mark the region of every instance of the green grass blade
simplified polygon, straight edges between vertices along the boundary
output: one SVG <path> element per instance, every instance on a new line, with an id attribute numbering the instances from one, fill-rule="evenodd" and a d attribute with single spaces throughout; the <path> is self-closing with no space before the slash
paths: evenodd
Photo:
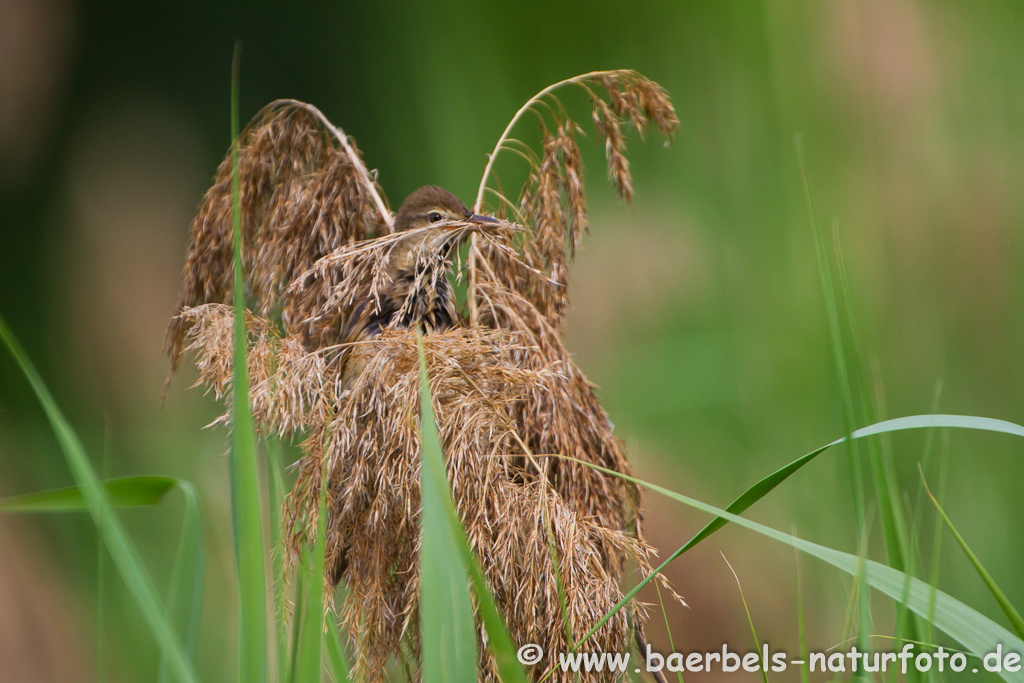
<path id="1" fill-rule="evenodd" d="M 421 407 L 421 488 L 420 611 L 422 665 L 424 683 L 441 683 L 447 681 L 477 681 L 477 659 L 475 627 L 465 564 L 460 556 L 456 535 L 450 525 L 446 506 L 454 512 L 430 395 L 425 358 L 420 341 Z"/>
<path id="2" fill-rule="evenodd" d="M 234 275 L 233 301 L 234 305 L 234 344 L 232 406 L 232 446 L 229 457 L 232 515 L 240 605 L 239 680 L 243 683 L 265 683 L 267 679 L 266 590 L 262 531 L 253 423 L 248 398 L 248 382 L 246 354 L 247 337 L 245 323 L 245 287 L 242 252 L 241 208 L 239 184 L 239 151 L 238 74 L 240 44 L 236 44 L 233 63 L 231 92 L 232 170 L 231 180 L 233 225 Z"/>
<path id="3" fill-rule="evenodd" d="M 668 639 L 671 652 L 676 652 L 673 635 L 671 629 L 664 601 L 660 589 L 660 583 L 656 581 L 654 583 Z M 677 679 L 679 683 L 683 683 L 682 671 L 677 672 Z M 641 653 L 644 657 L 647 653 Z"/>
<path id="4" fill-rule="evenodd" d="M 527 683 L 527 677 L 516 655 L 517 649 L 514 645 L 482 571 L 465 537 L 453 508 L 448 517 L 450 528 L 458 530 L 458 547 L 464 563 L 468 566 L 470 577 L 472 581 L 481 619 L 488 636 L 488 646 L 496 661 L 501 680 L 507 683 Z"/>
<path id="5" fill-rule="evenodd" d="M 473 556 L 468 543 L 463 536 L 459 545 L 464 561 L 470 560 L 469 569 L 482 620 L 488 636 L 488 646 L 497 663 L 500 677 L 506 683 L 527 683 L 527 677 L 516 655 L 517 649 L 513 643 L 481 569 Z"/>
<path id="6" fill-rule="evenodd" d="M 621 599 L 577 644 L 577 648 L 587 640 L 619 610 L 635 597 L 637 593 L 660 573 L 673 561 L 723 527 L 736 515 L 743 512 L 808 463 L 831 447 L 844 442 L 847 438 L 840 438 L 797 459 L 757 482 L 730 504 L 725 510 L 729 515 L 716 517 L 680 548 L 673 553 L 649 575 L 642 580 Z M 1024 427 L 1006 421 L 989 418 L 955 415 L 917 415 L 888 420 L 856 430 L 850 436 L 851 440 L 886 433 L 915 429 L 946 427 L 979 430 L 1024 437 Z M 621 474 L 597 467 L 616 476 Z"/>
<path id="7" fill-rule="evenodd" d="M 562 575 L 560 559 L 550 519 L 545 510 L 542 510 L 542 518 L 548 543 L 549 556 L 552 562 L 564 632 L 568 643 L 574 642 L 568 610 L 568 600 Z"/>
<path id="8" fill-rule="evenodd" d="M 940 565 L 942 542 L 942 526 L 941 519 L 936 515 L 933 532 L 933 544 L 931 562 L 929 574 L 929 584 L 937 589 Z M 939 471 L 939 499 L 944 501 L 946 488 L 948 471 L 948 431 L 943 436 L 943 451 Z M 930 622 L 926 635 L 931 639 Z M 934 613 L 934 602 L 930 614 Z"/>
<path id="9" fill-rule="evenodd" d="M 181 638 L 187 656 L 193 657 L 197 646 L 202 614 L 205 562 L 202 527 L 198 492 L 190 482 L 176 479 L 176 485 L 185 496 L 185 512 L 173 568 L 167 603 L 167 612 Z M 158 681 L 163 682 L 169 680 L 170 672 L 168 659 L 162 657 Z"/>
<path id="10" fill-rule="evenodd" d="M 919 615 L 928 616 L 930 601 L 934 599 L 934 625 L 956 640 L 975 656 L 981 658 L 1001 645 L 1004 650 L 1024 653 L 1024 641 L 992 620 L 958 600 L 918 579 L 911 577 L 911 589 L 905 592 L 906 574 L 878 562 L 801 539 L 651 483 L 584 461 L 566 458 L 575 462 L 655 491 L 691 507 L 719 517 L 813 556 L 853 576 L 863 569 L 866 583 L 895 600 L 906 600 L 906 606 Z M 1024 683 L 1024 674 L 1020 671 L 1008 671 L 1004 668 L 999 675 L 1009 683 Z M 1023 433 L 1024 428 L 1012 425 Z"/>
<path id="11" fill-rule="evenodd" d="M 941 518 L 981 578 L 988 588 L 1018 635 L 1024 640 L 1024 620 L 1005 595 L 968 545 L 966 541 L 955 527 L 939 502 L 928 487 L 922 470 L 921 473 L 922 484 L 926 493 L 932 502 Z"/>
<path id="12" fill-rule="evenodd" d="M 766 672 L 767 668 L 761 654 L 761 645 L 758 638 L 753 620 L 737 573 L 723 553 L 720 553 L 733 576 L 739 591 L 741 600 L 754 642 L 759 664 L 761 664 L 761 672 L 763 683 L 768 683 Z"/>
<path id="13" fill-rule="evenodd" d="M 294 683 L 297 679 L 297 666 L 299 659 L 301 626 L 303 622 L 302 615 L 305 608 L 304 589 L 306 581 L 305 573 L 301 569 L 295 572 L 295 582 L 294 603 L 295 607 L 293 617 L 289 653 L 287 683 Z M 308 561 L 308 550 L 305 546 L 300 551 L 300 568 L 306 565 Z"/>
<path id="14" fill-rule="evenodd" d="M 868 543 L 870 539 L 870 535 L 864 532 L 857 556 L 858 564 L 856 577 L 858 586 L 857 599 L 858 616 L 857 623 L 857 643 L 862 651 L 869 651 L 871 647 L 871 631 L 870 592 L 867 588 L 869 567 L 868 562 Z M 854 676 L 854 680 L 863 680 L 868 681 L 872 678 L 862 671 Z M 906 600 L 907 594 L 905 590 L 899 597 Z M 908 668 L 908 679 L 912 675 Z"/>
<path id="15" fill-rule="evenodd" d="M 913 505 L 907 504 L 910 511 L 909 528 L 910 536 L 907 555 L 907 574 L 916 575 L 915 566 L 924 566 L 920 548 L 920 529 L 923 511 L 924 499 L 923 488 L 918 486 Z M 900 604 L 897 609 L 896 628 L 894 632 L 897 647 L 899 647 L 903 636 L 903 628 L 910 616 L 914 616 L 914 633 L 910 633 L 909 638 L 913 639 L 915 635 L 921 640 L 930 641 L 930 627 L 926 620 L 910 613 Z M 947 433 L 943 430 L 929 430 L 926 434 L 924 449 L 919 464 L 925 473 L 929 471 L 936 435 Z M 942 381 L 938 380 L 933 393 L 932 412 L 937 413 L 941 404 Z M 938 680 L 938 672 L 931 668 L 927 673 L 926 678 L 933 683 Z M 887 680 L 895 682 L 897 678 L 896 671 L 891 673 Z M 894 468 L 894 464 L 890 462 L 886 464 Z"/>
<path id="16" fill-rule="evenodd" d="M 932 589 L 929 598 L 929 609 L 927 618 L 923 620 L 923 637 L 930 643 L 933 638 L 932 618 L 935 610 L 935 592 L 938 588 L 938 582 L 942 544 L 942 533 L 943 525 L 940 517 L 936 514 L 934 520 L 932 554 L 928 582 Z M 948 430 L 941 431 L 942 439 L 942 450 L 939 462 L 938 483 L 939 487 L 938 496 L 940 502 L 945 499 L 948 465 Z M 933 683 L 940 683 L 944 678 L 942 673 L 932 669 L 929 673 L 928 680 Z"/>
<path id="17" fill-rule="evenodd" d="M 111 506 L 118 508 L 152 506 L 158 504 L 167 492 L 178 483 L 175 479 L 156 476 L 133 476 L 98 482 L 104 490 Z M 37 492 L 0 499 L 0 512 L 9 513 L 45 513 L 72 511 L 82 511 L 89 508 L 82 486 L 71 486 L 41 492 Z"/>
<path id="18" fill-rule="evenodd" d="M 163 610 L 156 590 L 138 554 L 137 550 L 114 513 L 112 504 L 92 465 L 78 436 L 67 421 L 36 370 L 4 321 L 0 317 L 0 339 L 8 349 L 32 387 L 44 410 L 81 492 L 88 511 L 102 535 L 113 561 L 153 635 L 163 656 L 167 657 L 177 679 L 183 683 L 191 683 L 198 680 L 191 663 L 186 655 Z"/>
<path id="19" fill-rule="evenodd" d="M 922 415 L 903 417 L 885 421 L 856 430 L 849 436 L 853 440 L 885 433 L 915 429 L 924 429 L 938 427 L 949 427 L 996 432 L 1024 437 L 1024 427 L 1005 421 L 979 417 L 952 415 Z M 726 509 L 730 513 L 739 514 L 761 499 L 780 484 L 829 448 L 844 442 L 846 438 L 840 438 L 793 461 L 754 484 L 730 504 Z M 685 552 L 728 523 L 726 519 L 716 519 L 709 523 L 688 542 L 680 551 Z"/>
<path id="20" fill-rule="evenodd" d="M 315 573 L 319 563 L 322 568 L 322 560 L 318 563 L 316 557 L 315 547 L 306 547 L 301 554 L 301 566 L 299 570 L 305 574 L 304 585 L 305 589 L 302 596 L 303 608 L 301 613 L 297 610 L 294 618 L 297 625 L 296 640 L 293 646 L 293 675 L 292 680 L 296 683 L 314 683 L 320 680 L 320 646 L 322 638 L 321 633 L 323 620 L 322 601 L 323 573 Z"/>
<path id="21" fill-rule="evenodd" d="M 321 646 L 323 639 L 323 628 L 324 616 L 323 612 L 324 556 L 326 520 L 327 510 L 326 502 L 327 494 L 327 468 L 323 462 L 321 468 L 321 478 L 318 502 L 318 515 L 314 542 L 307 559 L 303 564 L 302 570 L 307 572 L 305 606 L 302 621 L 295 679 L 297 683 L 317 683 L 321 677 Z"/>
<path id="22" fill-rule="evenodd" d="M 803 588 L 799 552 L 795 552 L 796 568 L 797 605 L 796 603 L 797 614 L 798 636 L 800 658 L 804 663 L 800 668 L 800 679 L 801 683 L 809 683 L 809 674 L 808 665 L 809 659 L 806 635 L 806 631 L 805 618 L 803 604 Z"/>
<path id="23" fill-rule="evenodd" d="M 284 683 L 287 675 L 287 624 L 285 604 L 284 548 L 282 544 L 281 515 L 281 506 L 286 496 L 278 441 L 272 438 L 267 440 L 268 490 L 272 561 L 272 577 L 275 623 L 276 646 L 278 681 Z"/>
<path id="24" fill-rule="evenodd" d="M 463 575 L 467 569 L 473 585 L 481 620 L 487 633 L 489 648 L 496 661 L 501 680 L 507 683 L 527 683 L 527 677 L 516 656 L 516 650 L 482 571 L 469 545 L 454 506 L 445 474 L 442 452 L 433 412 L 423 346 L 420 338 L 419 347 L 421 386 L 421 434 L 424 465 L 423 470 L 431 469 L 430 479 L 438 498 L 433 504 L 441 506 L 446 516 L 449 533 L 463 562 Z M 426 493 L 423 493 L 424 507 L 426 507 Z"/>
<path id="25" fill-rule="evenodd" d="M 848 436 L 854 431 L 855 423 L 851 383 L 845 360 L 845 353 L 840 327 L 836 295 L 818 218 L 811 184 L 805 161 L 801 136 L 797 134 L 795 141 L 799 168 L 805 191 L 810 223 L 814 232 L 821 282 L 824 295 L 834 358 L 843 399 L 843 409 L 842 414 L 844 434 Z M 864 526 L 865 514 L 865 494 L 863 484 L 862 468 L 856 444 L 851 441 L 847 443 L 847 454 L 853 492 L 855 512 L 858 531 Z"/>
<path id="26" fill-rule="evenodd" d="M 909 559 L 911 550 L 892 454 L 887 442 L 877 443 L 875 439 L 868 439 L 868 446 L 876 492 L 879 502 L 882 529 L 890 564 L 903 572 Z M 872 384 L 865 362 L 852 302 L 852 298 L 838 236 L 838 222 L 833 223 L 833 240 L 838 278 L 846 315 L 848 329 L 852 344 L 855 366 L 859 372 L 861 400 L 864 420 L 869 424 L 878 423 L 879 413 L 875 405 L 883 406 L 883 399 L 879 390 L 873 401 L 871 386 L 881 386 L 878 382 Z M 916 678 L 916 670 L 908 677 Z M 911 628 L 911 638 L 916 635 Z"/>
<path id="27" fill-rule="evenodd" d="M 860 633 L 851 637 L 858 622 L 860 601 L 864 593 L 869 593 L 868 586 L 862 581 L 863 561 L 858 567 L 858 572 L 852 585 L 844 611 L 844 620 L 841 632 L 841 643 L 854 642 L 858 647 L 862 646 Z M 858 558 L 862 560 L 866 557 L 867 551 L 865 545 L 871 535 L 871 526 L 873 522 L 873 516 L 870 512 L 865 520 L 865 525 L 860 531 L 858 537 Z M 834 683 L 839 683 L 842 678 L 841 672 L 835 672 L 830 680 Z"/>
<path id="28" fill-rule="evenodd" d="M 105 578 L 105 557 L 106 553 L 101 533 L 97 533 L 96 545 L 97 557 L 96 624 L 96 678 L 98 682 L 106 680 L 104 669 L 104 649 L 105 609 L 107 584 Z M 104 444 L 101 474 L 104 481 L 109 480 L 112 432 L 109 414 L 105 414 L 104 425 Z"/>
<path id="29" fill-rule="evenodd" d="M 331 675 L 335 683 L 350 683 L 348 674 L 350 666 L 342 645 L 341 635 L 335 619 L 329 615 L 327 620 L 328 632 L 325 636 Z"/>

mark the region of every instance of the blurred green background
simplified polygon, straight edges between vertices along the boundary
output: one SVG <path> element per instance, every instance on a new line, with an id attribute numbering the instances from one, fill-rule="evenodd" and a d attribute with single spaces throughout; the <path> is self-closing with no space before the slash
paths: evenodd
<path id="1" fill-rule="evenodd" d="M 232 678 L 235 616 L 225 430 L 202 430 L 218 413 L 212 398 L 187 389 L 195 375 L 185 362 L 162 408 L 163 332 L 175 305 L 190 219 L 229 143 L 230 60 L 235 39 L 242 40 L 241 113 L 246 120 L 271 99 L 286 97 L 310 101 L 355 138 L 395 206 L 417 186 L 434 182 L 471 201 L 488 152 L 521 102 L 551 82 L 594 69 L 634 68 L 666 87 L 682 121 L 674 143 L 629 141 L 637 195 L 629 207 L 606 184 L 601 149 L 584 141 L 592 230 L 574 266 L 566 342 L 595 384 L 642 477 L 720 506 L 769 471 L 843 434 L 842 403 L 794 140 L 800 132 L 826 238 L 834 221 L 879 411 L 888 417 L 937 411 L 1024 421 L 1021 230 L 1024 217 L 1024 4 L 891 0 L 716 2 L 333 3 L 319 6 L 102 3 L 76 5 L 66 0 L 5 0 L 0 13 L 0 308 L 90 449 L 98 468 L 113 476 L 150 473 L 188 477 L 203 493 L 208 571 L 198 668 L 207 681 Z M 154 680 L 157 650 L 108 560 L 103 601 L 98 601 L 96 534 L 87 516 L 70 515 L 0 518 L 0 680 L 87 681 L 95 678 L 98 641 L 109 681 Z M 669 576 L 690 607 L 668 606 L 676 649 L 752 648 L 740 596 L 720 552 L 736 567 L 760 637 L 777 650 L 797 648 L 796 562 L 791 551 L 738 529 L 728 529 L 668 569 Z M 947 510 L 1012 602 L 1024 605 L 1021 446 L 1006 436 L 950 434 Z M 809 466 L 750 512 L 760 521 L 843 550 L 857 552 L 848 463 L 838 450 Z M 0 355 L 0 496 L 71 484 L 70 474 L 41 412 L 13 362 Z M 842 640 L 849 582 L 806 559 L 801 564 L 810 648 L 821 650 Z M 122 513 L 160 587 L 167 582 L 183 505 L 173 496 L 156 508 Z M 645 500 L 648 539 L 665 554 L 682 544 L 707 518 L 649 495 Z M 1002 616 L 971 567 L 946 537 L 939 586 L 1003 624 Z M 912 498 L 926 435 L 916 432 L 892 440 L 901 483 Z M 875 631 L 884 632 L 893 611 L 880 600 Z M 652 643 L 669 650 L 663 626 L 653 625 Z M 591 132 L 586 107 L 570 110 Z M 881 558 L 876 523 L 872 554 Z"/>

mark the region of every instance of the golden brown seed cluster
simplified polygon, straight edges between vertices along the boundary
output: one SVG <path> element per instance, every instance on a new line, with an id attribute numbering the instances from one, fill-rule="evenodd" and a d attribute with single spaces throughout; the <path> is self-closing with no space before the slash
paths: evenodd
<path id="1" fill-rule="evenodd" d="M 239 153 L 239 171 L 245 270 L 254 310 L 266 316 L 280 306 L 283 289 L 319 259 L 342 245 L 371 237 L 381 220 L 370 197 L 370 190 L 345 149 L 339 148 L 313 109 L 281 101 L 265 107 L 242 132 Z M 231 154 L 222 161 L 193 221 L 178 310 L 211 302 L 232 302 L 232 256 Z M 188 325 L 186 319 L 174 318 L 168 331 L 167 344 L 173 371 L 177 364 Z"/>
<path id="2" fill-rule="evenodd" d="M 301 441 L 303 452 L 285 510 L 286 557 L 292 567 L 316 530 L 321 473 L 328 479 L 327 567 L 342 566 L 348 595 L 337 611 L 355 650 L 355 680 L 382 680 L 387 662 L 397 659 L 416 672 L 418 656 L 419 379 L 415 331 L 393 327 L 357 343 L 341 343 L 347 320 L 380 308 L 392 284 L 388 261 L 413 231 L 392 233 L 393 218 L 350 141 L 309 105 L 276 102 L 255 118 L 240 138 L 245 275 L 251 297 L 247 321 L 251 411 L 260 434 Z M 525 155 L 532 169 L 518 202 L 501 199 L 516 214 L 474 240 L 469 257 L 476 272 L 469 291 L 475 316 L 424 337 L 432 395 L 454 500 L 470 540 L 516 643 L 538 643 L 548 652 L 564 652 L 620 600 L 627 559 L 649 573 L 649 550 L 641 538 L 637 487 L 552 453 L 630 473 L 626 453 L 589 383 L 561 342 L 561 320 L 567 304 L 567 265 L 587 225 L 577 125 L 558 104 L 542 111 L 542 149 Z M 167 334 L 173 365 L 185 346 L 192 351 L 203 383 L 222 401 L 229 402 L 232 360 L 230 160 L 224 160 L 194 222 L 179 309 Z M 678 126 L 674 112 L 662 88 L 632 71 L 598 73 L 572 81 L 589 91 L 597 133 L 604 140 L 610 176 L 623 198 L 632 195 L 623 131 L 628 124 L 642 133 L 651 123 L 667 136 Z M 586 645 L 587 650 L 626 651 L 642 609 L 621 610 Z M 445 253 L 426 251 L 416 258 L 441 260 L 441 267 L 415 268 L 425 279 L 411 288 L 430 289 L 439 277 L 458 274 Z M 493 680 L 496 664 L 481 646 L 481 680 Z M 551 681 L 576 679 L 557 670 Z"/>

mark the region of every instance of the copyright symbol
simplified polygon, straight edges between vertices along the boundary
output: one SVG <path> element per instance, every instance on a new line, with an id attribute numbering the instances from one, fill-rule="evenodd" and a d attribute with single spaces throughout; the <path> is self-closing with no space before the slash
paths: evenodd
<path id="1" fill-rule="evenodd" d="M 517 652 L 517 658 L 520 663 L 524 665 L 530 666 L 539 662 L 543 655 L 543 651 L 542 647 L 536 644 L 526 644 L 519 648 Z"/>

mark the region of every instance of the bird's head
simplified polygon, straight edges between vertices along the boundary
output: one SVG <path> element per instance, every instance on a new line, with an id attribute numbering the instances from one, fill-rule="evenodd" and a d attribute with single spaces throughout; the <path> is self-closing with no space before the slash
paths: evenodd
<path id="1" fill-rule="evenodd" d="M 392 250 L 391 259 L 392 269 L 400 273 L 414 270 L 416 262 L 434 255 L 447 256 L 448 250 L 468 232 L 494 229 L 503 223 L 493 217 L 474 214 L 458 197 L 441 187 L 431 185 L 420 188 L 408 196 L 401 206 L 395 218 L 395 232 L 412 232 L 407 237 L 400 239 Z"/>
<path id="2" fill-rule="evenodd" d="M 401 206 L 395 218 L 395 229 L 397 233 L 447 222 L 464 222 L 482 224 L 494 224 L 499 221 L 491 217 L 475 215 L 457 196 L 441 187 L 432 184 L 418 189 L 408 196 Z"/>

